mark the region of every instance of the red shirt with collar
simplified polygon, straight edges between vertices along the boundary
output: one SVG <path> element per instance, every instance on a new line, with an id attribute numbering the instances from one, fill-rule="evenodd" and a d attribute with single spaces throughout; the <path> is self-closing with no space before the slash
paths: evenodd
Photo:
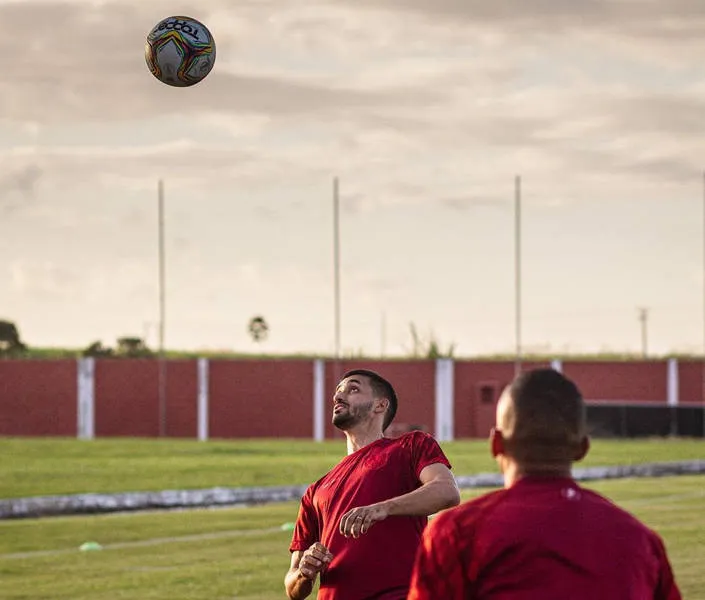
<path id="1" fill-rule="evenodd" d="M 579 486 L 571 478 L 538 478 L 528 477 L 520 480 L 510 488 L 491 493 L 439 514 L 425 530 L 414 568 L 409 600 L 575 600 L 681 600 L 662 539 L 631 515 L 600 495 Z"/>
<path id="2" fill-rule="evenodd" d="M 451 466 L 436 440 L 428 434 L 416 430 L 394 439 L 382 438 L 347 456 L 327 474 L 308 488 L 302 499 L 289 551 L 304 551 L 319 540 L 333 555 L 332 562 L 320 576 L 319 600 L 404 600 L 408 592 L 413 563 L 423 530 L 427 523 L 427 517 L 393 516 L 373 525 L 368 532 L 356 539 L 343 537 L 339 532 L 340 519 L 351 509 L 372 504 L 408 493 L 422 486 L 418 476 L 425 467 L 435 463 Z"/>

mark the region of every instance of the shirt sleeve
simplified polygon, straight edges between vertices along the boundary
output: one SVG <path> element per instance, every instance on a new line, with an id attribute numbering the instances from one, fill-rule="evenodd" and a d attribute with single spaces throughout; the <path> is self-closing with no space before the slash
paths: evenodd
<path id="1" fill-rule="evenodd" d="M 657 554 L 659 562 L 659 577 L 658 586 L 654 598 L 656 600 L 682 600 L 682 596 L 676 583 L 674 575 L 667 554 L 665 546 L 662 540 L 658 535 L 654 534 Z"/>
<path id="2" fill-rule="evenodd" d="M 413 432 L 411 439 L 411 444 L 412 458 L 415 475 L 418 479 L 422 470 L 427 466 L 438 463 L 444 464 L 450 469 L 452 468 L 450 463 L 437 441 L 429 434 L 422 432 Z"/>
<path id="3" fill-rule="evenodd" d="M 448 514 L 437 516 L 425 529 L 416 556 L 407 600 L 437 600 L 441 598 L 445 600 L 472 600 L 476 598 L 464 574 L 465 570 L 462 563 L 462 553 L 459 547 L 457 535 L 452 521 L 448 518 Z"/>
<path id="4" fill-rule="evenodd" d="M 316 511 L 313 505 L 313 487 L 309 487 L 303 497 L 302 497 L 291 543 L 289 548 L 290 552 L 307 550 L 312 544 L 320 540 L 320 529 Z"/>

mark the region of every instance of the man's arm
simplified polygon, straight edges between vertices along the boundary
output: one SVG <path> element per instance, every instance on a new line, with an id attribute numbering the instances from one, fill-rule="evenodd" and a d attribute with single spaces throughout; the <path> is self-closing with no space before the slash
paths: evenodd
<path id="1" fill-rule="evenodd" d="M 458 505 L 460 501 L 460 496 L 456 481 L 450 470 L 444 464 L 436 463 L 426 466 L 420 473 L 419 479 L 422 484 L 419 488 L 401 496 L 385 501 L 388 506 L 388 516 L 427 516 L 448 508 Z"/>
<path id="2" fill-rule="evenodd" d="M 347 537 L 356 537 L 367 532 L 374 523 L 381 521 L 390 516 L 427 516 L 459 504 L 460 496 L 456 481 L 451 472 L 444 464 L 435 463 L 425 467 L 420 473 L 419 479 L 422 485 L 418 488 L 408 493 L 372 505 L 354 508 L 343 516 L 339 527 L 341 534 Z"/>
<path id="3" fill-rule="evenodd" d="M 302 600 L 306 598 L 310 595 L 317 576 L 330 562 L 332 556 L 328 550 L 321 543 L 315 543 L 307 551 L 293 551 L 289 570 L 286 575 L 284 583 L 287 595 L 290 600 Z"/>
<path id="4" fill-rule="evenodd" d="M 458 548 L 453 534 L 453 530 L 448 521 L 447 513 L 432 521 L 424 531 L 421 543 L 417 551 L 407 600 L 435 600 L 439 598 L 446 600 L 471 600 L 475 597 L 467 583 L 461 558 L 461 553 Z"/>
<path id="5" fill-rule="evenodd" d="M 682 600 L 682 596 L 675 579 L 671 565 L 669 560 L 664 542 L 657 534 L 655 538 L 657 553 L 660 564 L 660 568 L 659 579 L 656 591 L 654 595 L 654 600 Z"/>

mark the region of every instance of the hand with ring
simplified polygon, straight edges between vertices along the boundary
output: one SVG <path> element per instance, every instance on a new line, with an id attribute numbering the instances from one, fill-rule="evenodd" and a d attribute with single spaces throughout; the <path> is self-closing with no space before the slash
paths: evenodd
<path id="1" fill-rule="evenodd" d="M 384 502 L 371 505 L 354 508 L 347 512 L 341 519 L 339 529 L 340 533 L 345 537 L 350 537 L 357 538 L 368 532 L 372 525 L 387 518 L 389 511 Z"/>

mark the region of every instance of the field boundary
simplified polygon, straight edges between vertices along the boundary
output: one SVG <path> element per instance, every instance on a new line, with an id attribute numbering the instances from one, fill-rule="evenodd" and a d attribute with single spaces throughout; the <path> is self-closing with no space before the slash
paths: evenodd
<path id="1" fill-rule="evenodd" d="M 112 494 L 81 494 L 57 496 L 42 496 L 0 500 L 0 519 L 13 519 L 153 510 L 164 510 L 190 508 L 205 508 L 221 506 L 244 506 L 300 500 L 308 485 L 236 488 L 219 488 L 191 490 L 167 490 L 151 492 L 128 492 Z M 574 469 L 573 474 L 577 481 L 705 474 L 705 460 L 695 460 L 584 468 Z M 497 473 L 480 473 L 482 474 L 455 477 L 461 489 L 502 487 L 502 477 Z"/>

